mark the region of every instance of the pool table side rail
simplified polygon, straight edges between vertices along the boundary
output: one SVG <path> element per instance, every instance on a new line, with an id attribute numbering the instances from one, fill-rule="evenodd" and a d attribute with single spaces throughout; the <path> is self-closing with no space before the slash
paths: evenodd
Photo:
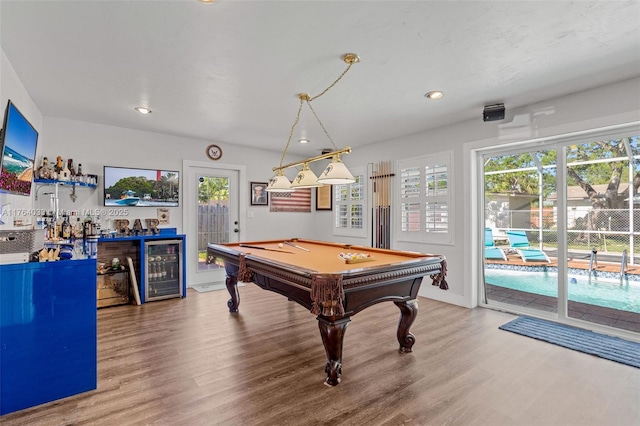
<path id="1" fill-rule="evenodd" d="M 342 279 L 341 283 L 344 293 L 342 315 L 350 316 L 368 307 L 378 303 L 387 301 L 400 302 L 416 299 L 424 276 L 441 272 L 439 261 L 430 264 L 408 269 L 404 271 L 390 270 L 369 274 L 362 273 L 350 279 Z M 246 267 L 252 271 L 252 282 L 265 290 L 276 292 L 314 312 L 314 301 L 312 295 L 312 288 L 315 276 L 336 276 L 336 274 L 308 274 L 279 266 L 278 262 L 268 262 L 263 259 L 252 259 L 248 257 L 246 261 Z M 237 260 L 231 260 L 232 264 L 238 264 Z"/>
<path id="2" fill-rule="evenodd" d="M 341 275 L 344 289 L 375 284 L 380 281 L 392 279 L 394 274 L 398 274 L 403 277 L 433 275 L 441 273 L 444 256 L 392 250 L 362 247 L 363 250 L 396 253 L 400 252 L 413 258 L 391 264 L 363 265 L 359 268 L 354 268 L 330 273 L 334 275 Z M 224 261 L 239 267 L 240 263 L 240 257 L 244 256 L 247 269 L 254 270 L 270 264 L 272 271 L 276 271 L 289 281 L 307 288 L 311 288 L 311 280 L 314 275 L 322 275 L 324 273 L 301 267 L 291 268 L 290 264 L 262 257 L 258 253 L 252 254 L 242 250 L 231 248 L 239 245 L 239 243 L 229 244 L 208 244 L 208 259 L 213 253 Z M 252 245 L 257 244 L 276 243 L 280 240 L 270 242 L 254 242 L 242 243 Z M 321 244 L 342 246 L 342 244 L 337 244 L 312 241 L 308 241 L 317 244 Z M 371 273 L 378 270 L 382 272 Z M 349 246 L 355 248 L 360 246 Z M 304 243 L 305 241 L 297 240 Z"/>
<path id="3" fill-rule="evenodd" d="M 376 303 L 388 300 L 394 301 L 407 300 L 416 298 L 423 277 L 427 275 L 433 277 L 442 272 L 443 256 L 426 256 L 416 253 L 412 253 L 415 257 L 409 260 L 392 264 L 354 269 L 337 274 L 323 274 L 316 271 L 302 268 L 291 268 L 291 264 L 286 264 L 256 255 L 252 255 L 225 245 L 208 244 L 208 256 L 220 257 L 225 262 L 240 267 L 240 258 L 244 257 L 245 268 L 253 272 L 252 281 L 262 288 L 284 295 L 309 309 L 312 307 L 311 290 L 315 277 L 326 275 L 341 276 L 341 283 L 345 296 L 344 305 L 345 311 L 352 314 Z"/>

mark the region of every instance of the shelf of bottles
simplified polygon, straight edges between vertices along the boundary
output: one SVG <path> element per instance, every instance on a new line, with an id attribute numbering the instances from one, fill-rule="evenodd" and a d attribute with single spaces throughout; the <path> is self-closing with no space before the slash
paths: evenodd
<path id="1" fill-rule="evenodd" d="M 159 240 L 155 241 L 145 241 L 145 297 L 146 301 L 151 301 L 179 297 L 183 297 L 183 273 L 182 252 L 183 248 L 182 244 L 182 240 Z"/>

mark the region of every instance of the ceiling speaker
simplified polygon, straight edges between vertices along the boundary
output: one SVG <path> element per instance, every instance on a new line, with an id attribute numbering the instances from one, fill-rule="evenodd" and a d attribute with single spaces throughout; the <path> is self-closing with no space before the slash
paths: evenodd
<path id="1" fill-rule="evenodd" d="M 500 103 L 501 104 L 488 105 L 484 107 L 483 114 L 483 121 L 487 122 L 488 121 L 494 121 L 501 120 L 505 118 L 505 109 L 504 104 Z"/>

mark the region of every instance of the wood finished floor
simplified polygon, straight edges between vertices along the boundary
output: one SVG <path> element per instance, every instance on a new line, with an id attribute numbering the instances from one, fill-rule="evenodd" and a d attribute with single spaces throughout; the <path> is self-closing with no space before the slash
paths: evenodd
<path id="1" fill-rule="evenodd" d="M 250 285 L 238 288 L 242 297 L 238 316 L 227 313 L 227 291 L 199 293 L 190 289 L 187 298 L 154 302 L 139 306 L 117 306 L 98 310 L 98 390 L 2 416 L 2 426 L 25 425 L 422 425 L 640 425 L 640 370 L 497 329 L 515 316 L 481 308 L 471 310 L 421 298 L 418 316 L 412 330 L 417 340 L 412 354 L 398 354 L 395 333 L 400 310 L 392 303 L 382 303 L 356 314 L 346 331 L 341 385 L 331 388 L 323 385 L 325 356 L 315 318 L 307 310 L 281 296 Z"/>

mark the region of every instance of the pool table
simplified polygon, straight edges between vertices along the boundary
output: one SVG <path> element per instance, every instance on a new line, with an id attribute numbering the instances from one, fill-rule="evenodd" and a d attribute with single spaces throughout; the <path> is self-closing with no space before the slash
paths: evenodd
<path id="1" fill-rule="evenodd" d="M 231 297 L 227 304 L 230 312 L 237 313 L 240 301 L 236 282 L 252 282 L 264 289 L 279 293 L 307 308 L 316 315 L 327 358 L 325 370 L 327 374 L 325 385 L 334 386 L 340 382 L 343 341 L 345 330 L 353 315 L 370 306 L 383 301 L 393 301 L 401 311 L 397 334 L 401 353 L 411 352 L 415 339 L 409 330 L 416 317 L 418 309 L 417 296 L 424 275 L 430 275 L 434 285 L 447 290 L 446 276 L 446 261 L 444 256 L 301 239 L 295 239 L 221 244 L 208 244 L 207 257 L 209 262 L 220 259 L 224 262 L 227 276 L 226 285 Z"/>

